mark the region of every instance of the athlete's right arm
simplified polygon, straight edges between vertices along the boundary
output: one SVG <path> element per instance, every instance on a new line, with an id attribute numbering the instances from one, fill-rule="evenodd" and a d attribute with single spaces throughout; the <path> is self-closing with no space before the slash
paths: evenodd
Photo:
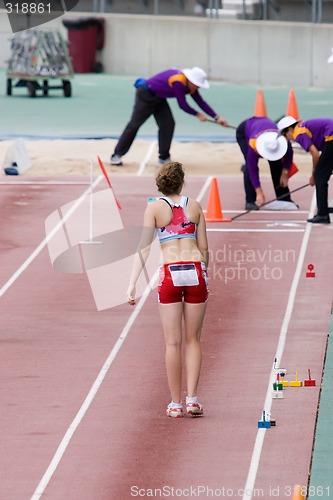
<path id="1" fill-rule="evenodd" d="M 136 301 L 135 299 L 136 287 L 136 283 L 144 267 L 150 252 L 150 247 L 155 235 L 155 227 L 156 225 L 155 212 L 153 204 L 148 204 L 144 216 L 143 227 L 140 242 L 135 255 L 127 293 L 127 300 L 130 305 L 135 305 Z"/>

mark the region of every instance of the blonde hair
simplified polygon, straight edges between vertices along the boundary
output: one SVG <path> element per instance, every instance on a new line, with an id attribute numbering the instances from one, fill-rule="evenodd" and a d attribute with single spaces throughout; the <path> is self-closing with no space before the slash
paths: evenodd
<path id="1" fill-rule="evenodd" d="M 184 179 L 185 175 L 182 164 L 178 162 L 170 162 L 161 166 L 157 174 L 156 179 L 156 185 L 159 191 L 166 195 L 179 194 L 182 188 L 184 183 Z"/>

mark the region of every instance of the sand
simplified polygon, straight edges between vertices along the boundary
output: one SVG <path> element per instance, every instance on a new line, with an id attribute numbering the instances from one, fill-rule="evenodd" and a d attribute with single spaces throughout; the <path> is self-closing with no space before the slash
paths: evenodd
<path id="1" fill-rule="evenodd" d="M 133 144 L 128 154 L 123 157 L 123 167 L 110 166 L 110 155 L 113 151 L 116 141 L 108 139 L 100 140 L 23 140 L 24 144 L 31 161 L 31 168 L 22 174 L 22 178 L 41 177 L 55 178 L 73 176 L 89 176 L 91 159 L 96 162 L 99 155 L 111 175 L 154 175 L 157 168 L 157 143 L 138 139 Z M 173 141 L 171 151 L 172 159 L 182 162 L 186 170 L 186 175 L 200 176 L 241 175 L 240 169 L 243 159 L 237 143 L 181 142 Z M 294 161 L 298 167 L 301 174 L 310 175 L 312 162 L 310 155 L 295 146 L 294 151 Z M 0 141 L 0 157 L 2 166 L 8 150 L 16 141 Z M 268 163 L 261 159 L 259 163 L 261 175 L 269 175 Z"/>

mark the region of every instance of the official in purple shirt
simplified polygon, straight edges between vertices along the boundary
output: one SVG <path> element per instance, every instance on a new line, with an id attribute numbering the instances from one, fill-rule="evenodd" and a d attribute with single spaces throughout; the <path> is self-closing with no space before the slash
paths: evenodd
<path id="1" fill-rule="evenodd" d="M 292 164 L 293 156 L 293 151 L 290 143 L 283 137 L 279 136 L 277 126 L 274 121 L 266 117 L 251 117 L 244 121 L 237 127 L 236 134 L 236 139 L 245 159 L 245 163 L 242 167 L 244 178 L 244 186 L 246 199 L 245 210 L 258 210 L 260 205 L 265 204 L 265 196 L 260 181 L 258 161 L 260 157 L 267 159 L 269 163 L 271 175 L 276 197 L 281 200 L 293 203 L 290 197 L 290 192 L 288 186 L 288 178 L 289 170 Z"/>
<path id="2" fill-rule="evenodd" d="M 146 79 L 140 77 L 135 83 L 136 90 L 135 103 L 130 120 L 122 133 L 111 157 L 111 164 L 121 166 L 122 162 L 121 157 L 127 153 L 131 146 L 139 129 L 148 118 L 153 115 L 158 127 L 159 165 L 170 161 L 170 149 L 175 126 L 175 122 L 167 99 L 176 98 L 179 106 L 183 111 L 196 117 L 203 122 L 207 120 L 207 115 L 211 117 L 222 126 L 228 126 L 227 121 L 218 115 L 216 111 L 212 109 L 199 93 L 199 88 L 210 88 L 205 71 L 198 67 L 182 69 L 169 69 Z M 186 98 L 189 94 L 194 101 L 204 113 L 196 110 L 189 105 Z"/>
<path id="3" fill-rule="evenodd" d="M 329 212 L 331 211 L 328 206 L 328 182 L 331 176 L 333 167 L 333 119 L 327 118 L 316 118 L 303 121 L 298 120 L 291 116 L 287 116 L 278 121 L 278 126 L 280 133 L 290 141 L 294 140 L 301 145 L 303 149 L 311 154 L 313 167 L 311 176 L 309 182 L 311 185 L 316 187 L 317 207 L 317 214 L 307 222 L 328 224 L 330 221 Z"/>

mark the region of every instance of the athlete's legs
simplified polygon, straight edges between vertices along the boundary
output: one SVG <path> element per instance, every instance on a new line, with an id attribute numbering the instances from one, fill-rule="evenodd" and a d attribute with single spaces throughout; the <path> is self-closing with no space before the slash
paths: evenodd
<path id="1" fill-rule="evenodd" d="M 186 346 L 186 363 L 187 385 L 187 396 L 192 397 L 197 396 L 197 389 L 200 373 L 202 357 L 200 338 L 205 313 L 207 304 L 206 302 L 197 304 L 184 303 L 185 338 Z"/>
<path id="2" fill-rule="evenodd" d="M 182 367 L 181 351 L 182 339 L 182 326 L 183 304 L 181 301 L 176 303 L 166 304 L 159 304 L 159 308 L 164 334 L 166 349 L 165 358 L 167 377 L 172 400 L 176 403 L 181 403 Z"/>

